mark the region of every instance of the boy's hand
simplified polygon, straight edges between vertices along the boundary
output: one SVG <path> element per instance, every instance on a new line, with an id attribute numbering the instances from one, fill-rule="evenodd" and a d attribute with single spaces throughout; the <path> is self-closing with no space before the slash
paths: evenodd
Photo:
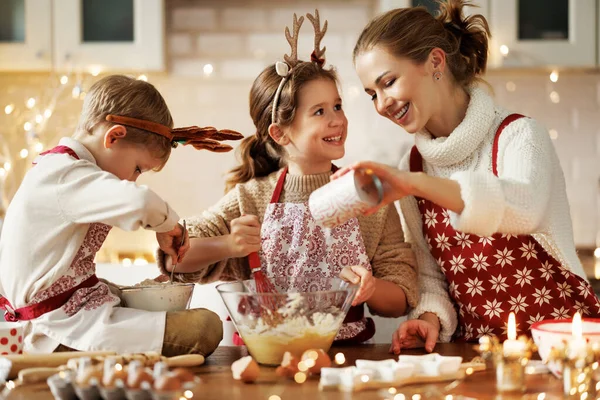
<path id="1" fill-rule="evenodd" d="M 353 306 L 363 303 L 369 300 L 375 291 L 376 283 L 376 278 L 374 278 L 371 272 L 362 266 L 348 266 L 343 268 L 339 275 L 341 279 L 354 284 L 361 284 L 354 299 L 352 305 Z"/>
<path id="2" fill-rule="evenodd" d="M 244 257 L 253 252 L 258 252 L 261 247 L 261 226 L 258 217 L 253 215 L 245 215 L 231 221 L 231 232 L 227 237 L 227 242 L 229 253 L 232 258 Z"/>
<path id="3" fill-rule="evenodd" d="M 156 235 L 159 246 L 164 253 L 172 260 L 177 260 L 178 263 L 182 261 L 185 254 L 190 248 L 189 236 L 187 232 L 181 224 L 177 224 L 171 231 L 159 233 L 157 231 Z M 184 243 L 180 247 L 181 241 L 185 237 Z"/>
<path id="4" fill-rule="evenodd" d="M 432 318 L 426 313 L 419 319 L 408 320 L 401 324 L 397 330 L 392 334 L 392 343 L 388 352 L 398 355 L 402 349 L 424 347 L 427 352 L 432 352 L 439 336 L 440 327 L 438 318 L 431 313 Z M 434 316 L 437 323 L 436 325 L 432 319 Z M 428 318 L 423 318 L 425 316 Z"/>

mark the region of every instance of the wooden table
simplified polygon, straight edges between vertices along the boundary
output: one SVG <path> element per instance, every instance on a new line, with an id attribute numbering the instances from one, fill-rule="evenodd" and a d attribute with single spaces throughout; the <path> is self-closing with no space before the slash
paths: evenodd
<path id="1" fill-rule="evenodd" d="M 204 366 L 196 368 L 195 372 L 203 379 L 205 388 L 198 398 L 205 399 L 220 399 L 269 400 L 270 396 L 277 395 L 282 400 L 293 399 L 328 400 L 381 399 L 385 398 L 376 391 L 353 393 L 343 393 L 331 391 L 322 392 L 318 390 L 318 378 L 312 378 L 300 385 L 290 380 L 285 380 L 276 376 L 273 368 L 261 368 L 261 376 L 256 384 L 246 384 L 233 380 L 230 368 L 232 362 L 247 354 L 245 347 L 219 347 L 214 354 L 210 356 Z M 527 376 L 528 391 L 524 394 L 500 395 L 496 392 L 494 371 L 488 370 L 473 374 L 448 393 L 443 390 L 448 383 L 424 386 L 411 386 L 398 389 L 398 393 L 404 393 L 407 400 L 415 393 L 431 393 L 434 389 L 438 389 L 438 396 L 429 398 L 445 398 L 439 393 L 454 395 L 456 400 L 458 395 L 478 399 L 538 399 L 539 393 L 546 392 L 545 400 L 562 398 L 562 382 L 549 374 Z M 353 364 L 355 359 L 367 359 L 378 360 L 390 358 L 388 351 L 389 346 L 380 344 L 332 348 L 330 352 L 332 357 L 339 352 L 345 353 L 347 365 Z M 49 400 L 53 398 L 47 387 L 41 384 L 35 386 L 16 388 L 9 397 L 10 400 L 30 399 Z M 435 351 L 443 355 L 454 356 L 462 356 L 465 362 L 478 355 L 473 349 L 471 344 L 437 344 Z M 402 354 L 423 354 L 423 350 L 410 350 Z"/>

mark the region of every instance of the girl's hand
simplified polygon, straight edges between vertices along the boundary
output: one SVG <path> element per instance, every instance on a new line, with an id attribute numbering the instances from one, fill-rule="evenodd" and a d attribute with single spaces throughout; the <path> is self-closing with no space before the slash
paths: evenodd
<path id="1" fill-rule="evenodd" d="M 416 177 L 416 173 L 401 171 L 393 167 L 380 163 L 368 161 L 362 161 L 342 168 L 332 175 L 331 179 L 335 180 L 352 170 L 355 170 L 360 168 L 370 170 L 379 178 L 383 185 L 384 195 L 382 202 L 373 208 L 366 211 L 365 215 L 372 214 L 382 207 L 392 202 L 400 199 L 408 195 L 414 194 L 414 185 Z"/>
<path id="2" fill-rule="evenodd" d="M 355 306 L 363 303 L 369 300 L 375 292 L 376 284 L 376 278 L 374 278 L 371 272 L 362 266 L 346 266 L 340 273 L 340 278 L 348 282 L 355 284 L 361 284 L 351 305 Z"/>
<path id="3" fill-rule="evenodd" d="M 390 347 L 389 352 L 396 355 L 400 354 L 401 349 L 414 348 L 419 348 L 424 346 L 427 352 L 432 352 L 439 336 L 439 322 L 437 325 L 434 323 L 426 319 L 412 319 L 404 322 L 399 327 L 392 335 L 392 343 Z"/>
<path id="4" fill-rule="evenodd" d="M 189 236 L 187 230 L 185 230 L 181 224 L 177 224 L 171 231 L 159 233 L 157 231 L 156 236 L 159 246 L 164 253 L 173 260 L 179 260 L 176 262 L 181 262 L 183 259 L 190 246 Z M 185 236 L 185 240 L 181 246 L 180 245 Z"/>
<path id="5" fill-rule="evenodd" d="M 251 215 L 244 215 L 231 221 L 230 233 L 227 237 L 228 252 L 232 258 L 245 257 L 251 253 L 260 251 L 261 245 L 261 225 L 257 216 Z"/>

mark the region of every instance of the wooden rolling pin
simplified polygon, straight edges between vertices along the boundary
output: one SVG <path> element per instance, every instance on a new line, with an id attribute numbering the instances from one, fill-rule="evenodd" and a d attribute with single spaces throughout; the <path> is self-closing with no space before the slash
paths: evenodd
<path id="1" fill-rule="evenodd" d="M 114 353 L 107 356 L 121 358 L 132 360 L 137 359 L 141 360 L 145 358 L 150 361 L 149 366 L 153 363 L 161 361 L 166 363 L 169 368 L 178 368 L 195 367 L 204 364 L 205 359 L 203 355 L 194 354 L 171 357 L 158 356 L 158 358 L 147 357 L 143 354 L 135 354 L 120 356 L 114 356 Z M 17 377 L 17 384 L 32 384 L 41 382 L 45 380 L 49 377 L 61 371 L 69 369 L 66 365 L 61 365 L 57 367 L 39 367 L 23 369 L 18 372 Z M 106 356 L 95 355 L 93 358 L 98 361 L 103 360 Z"/>
<path id="2" fill-rule="evenodd" d="M 81 357 L 102 357 L 116 355 L 116 353 L 103 351 L 104 352 L 61 352 L 46 354 L 33 354 L 11 355 L 2 356 L 2 358 L 6 359 L 11 362 L 11 369 L 7 379 L 12 379 L 16 378 L 19 372 L 24 369 L 44 367 L 58 367 L 67 363 L 69 359 Z"/>

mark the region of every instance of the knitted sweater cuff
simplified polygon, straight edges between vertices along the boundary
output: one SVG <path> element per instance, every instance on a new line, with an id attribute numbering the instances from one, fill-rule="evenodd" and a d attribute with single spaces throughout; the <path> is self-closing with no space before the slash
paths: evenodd
<path id="1" fill-rule="evenodd" d="M 496 232 L 503 218 L 505 205 L 504 198 L 500 181 L 490 172 L 483 172 L 462 171 L 452 174 L 451 179 L 457 181 L 460 186 L 461 194 L 464 204 L 464 208 L 461 215 L 449 210 L 451 223 L 454 229 L 462 232 L 476 234 L 480 236 L 490 236 Z"/>
<path id="2" fill-rule="evenodd" d="M 438 295 L 432 294 L 422 294 L 418 306 L 409 313 L 409 319 L 417 319 L 423 314 L 427 312 L 433 313 L 438 317 L 441 327 L 438 340 L 440 342 L 449 342 L 457 327 L 457 318 L 455 309 L 451 302 L 449 302 L 447 298 L 443 298 Z"/>

